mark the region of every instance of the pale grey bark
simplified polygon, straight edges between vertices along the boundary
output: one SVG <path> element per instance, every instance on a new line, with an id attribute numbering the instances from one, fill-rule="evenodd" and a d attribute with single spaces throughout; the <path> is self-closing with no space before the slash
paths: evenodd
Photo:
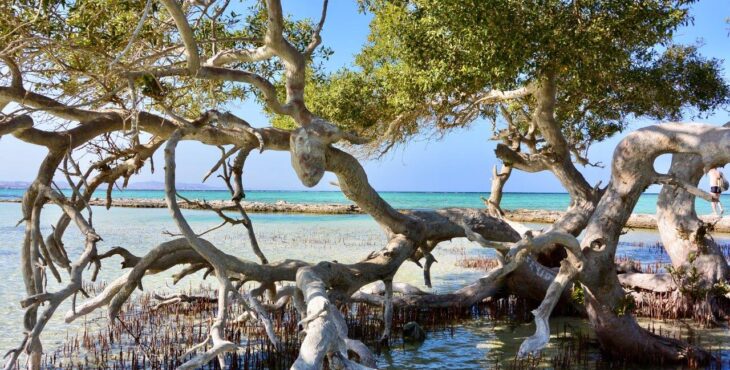
<path id="1" fill-rule="evenodd" d="M 715 284 L 728 278 L 729 268 L 724 256 L 716 242 L 710 234 L 709 225 L 698 218 L 695 209 L 695 195 L 681 186 L 664 185 L 658 198 L 657 205 L 657 222 L 662 242 L 678 275 L 688 276 L 694 269 L 703 278 L 697 287 L 704 289 L 712 289 Z M 668 175 L 691 185 L 696 186 L 704 173 L 702 159 L 699 155 L 691 154 L 674 154 Z"/>
<path id="2" fill-rule="evenodd" d="M 555 107 L 557 103 L 557 88 L 555 78 L 551 76 L 547 76 L 533 85 L 531 93 L 537 101 L 530 122 L 531 127 L 524 140 L 530 152 L 520 152 L 519 149 L 506 144 L 498 144 L 495 153 L 497 157 L 502 160 L 505 165 L 526 172 L 533 172 L 550 171 L 558 179 L 565 190 L 569 193 L 571 200 L 569 207 L 565 213 L 553 223 L 551 230 L 567 232 L 577 236 L 586 226 L 601 195 L 601 190 L 589 184 L 573 162 L 571 147 L 563 135 L 561 125 L 555 118 Z M 545 145 L 539 148 L 535 144 L 537 131 L 541 135 Z M 548 262 L 554 263 L 552 256 L 542 257 Z M 547 254 L 554 254 L 551 249 Z"/>
<path id="3" fill-rule="evenodd" d="M 512 170 L 512 165 L 502 165 L 500 170 L 498 171 L 496 166 L 493 167 L 492 174 L 492 178 L 489 198 L 484 201 L 490 213 L 494 217 L 504 217 L 504 212 L 500 206 L 503 194 L 503 189 L 511 174 Z"/>
<path id="4" fill-rule="evenodd" d="M 630 134 L 618 145 L 613 156 L 611 181 L 588 224 L 581 244 L 587 261 L 578 278 L 585 288 L 585 298 L 590 320 L 595 328 L 599 341 L 607 351 L 627 357 L 640 358 L 650 353 L 665 361 L 685 361 L 688 351 L 699 361 L 707 361 L 708 353 L 678 341 L 665 339 L 661 340 L 640 327 L 626 309 L 627 297 L 616 276 L 614 261 L 619 236 L 639 197 L 647 186 L 662 179 L 661 175 L 656 173 L 653 167 L 654 159 L 663 153 L 689 153 L 699 155 L 703 169 L 730 161 L 730 129 L 708 125 L 667 123 L 638 130 Z"/>
<path id="5" fill-rule="evenodd" d="M 268 273 L 263 266 L 252 263 L 247 275 L 250 280 L 275 281 L 271 274 L 286 274 L 280 279 L 292 281 L 297 271 L 309 269 L 308 279 L 298 279 L 298 286 L 307 289 L 305 281 L 341 282 L 332 287 L 325 298 L 349 296 L 366 283 L 390 278 L 400 264 L 411 256 L 425 240 L 441 241 L 456 237 L 469 236 L 470 231 L 476 232 L 487 240 L 508 242 L 515 241 L 516 233 L 502 221 L 492 219 L 478 212 L 454 209 L 432 212 L 416 211 L 405 214 L 396 211 L 381 199 L 367 182 L 367 177 L 358 162 L 352 156 L 340 150 L 326 147 L 326 169 L 335 172 L 345 193 L 367 211 L 393 235 L 392 241 L 386 249 L 368 258 L 366 266 L 377 266 L 376 270 L 356 264 L 351 266 L 328 263 L 313 265 L 290 264 L 285 270 L 272 266 Z M 651 172 L 641 165 L 630 163 L 643 174 L 627 189 L 613 185 L 602 201 L 601 212 L 608 212 L 607 217 L 591 225 L 597 230 L 587 236 L 600 235 L 584 248 L 589 274 L 584 271 L 579 274 L 580 281 L 590 289 L 596 289 L 594 276 L 600 276 L 601 285 L 615 275 L 612 260 L 603 260 L 603 252 L 593 251 L 605 243 L 602 234 L 613 235 L 616 239 L 625 221 L 622 217 L 610 223 L 612 212 L 628 218 L 632 204 L 611 205 L 622 191 L 629 191 L 632 197 L 642 193 L 633 187 L 643 189 L 645 182 L 665 181 L 666 177 Z M 635 136 L 651 136 L 647 140 L 657 145 L 656 153 L 672 150 L 696 151 L 694 147 L 678 146 L 674 141 L 689 137 L 699 137 L 707 142 L 707 148 L 715 153 L 723 153 L 722 140 L 727 140 L 722 129 L 700 126 L 668 125 L 639 131 Z M 224 134 L 230 128 L 214 128 L 219 133 L 214 133 L 212 128 L 204 126 L 191 129 L 187 137 L 212 141 L 218 144 L 230 144 L 248 147 L 261 145 L 258 138 L 250 132 L 235 130 L 236 135 Z M 622 179 L 627 176 L 621 167 L 635 152 L 632 145 L 645 145 L 644 141 L 630 136 L 630 141 L 619 146 L 614 165 L 614 176 Z M 290 139 L 286 133 L 276 130 L 261 130 L 266 149 L 286 149 Z M 317 343 L 312 348 L 341 348 L 340 344 L 347 338 L 339 335 Z M 115 124 L 99 123 L 97 127 L 93 122 L 82 135 L 118 129 Z M 490 292 L 491 281 L 472 291 L 474 296 Z M 532 263 L 522 263 L 508 276 L 508 280 L 525 267 L 540 266 Z M 184 259 L 190 263 L 197 261 L 209 262 L 200 254 Z M 419 298 L 413 302 L 427 303 L 428 299 L 455 302 L 455 299 L 433 298 Z M 36 129 L 31 136 L 19 135 L 33 142 L 38 134 L 51 137 Z M 593 309 L 595 318 L 595 295 L 588 294 L 588 307 Z M 308 334 L 312 334 L 327 326 L 323 323 L 314 325 Z M 43 166 L 59 165 L 61 156 L 48 161 Z M 631 328 L 629 319 L 623 316 L 616 322 Z M 554 273 L 535 273 L 545 275 L 548 281 L 554 280 Z M 606 348 L 615 348 L 619 343 L 605 342 Z M 609 267 L 604 269 L 612 273 L 602 274 L 604 262 Z M 524 287 L 515 287 L 516 292 L 526 288 L 525 284 L 518 284 Z M 141 120 L 143 128 L 151 117 Z M 330 356 L 340 356 L 341 352 L 335 350 Z M 209 253 L 217 253 L 214 248 L 206 247 Z M 393 297 L 393 304 L 397 304 L 399 298 Z M 533 294 L 545 294 L 546 289 Z M 668 135 L 673 139 L 666 139 L 661 135 Z M 613 278 L 619 290 L 618 280 Z M 651 148 L 643 150 L 651 153 Z M 224 269 L 233 269 L 228 265 Z M 333 343 L 341 343 L 333 347 Z"/>

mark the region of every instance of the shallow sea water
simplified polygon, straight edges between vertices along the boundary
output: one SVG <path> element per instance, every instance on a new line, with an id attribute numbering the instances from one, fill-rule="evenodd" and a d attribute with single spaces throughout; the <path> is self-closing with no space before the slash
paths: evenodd
<path id="1" fill-rule="evenodd" d="M 395 208 L 400 209 L 463 207 L 480 208 L 484 207 L 481 197 L 489 198 L 489 193 L 469 192 L 379 192 L 379 194 Z M 291 203 L 328 203 L 353 204 L 340 191 L 273 191 L 253 190 L 246 192 L 246 200 L 267 203 L 274 203 L 280 201 L 285 201 Z M 503 195 L 501 206 L 505 209 L 524 209 L 565 210 L 571 201 L 567 193 L 526 193 L 508 192 Z M 179 192 L 188 199 L 211 200 L 227 200 L 231 198 L 229 191 L 211 190 L 184 190 Z M 115 198 L 152 199 L 164 199 L 164 193 L 160 190 L 138 190 L 126 189 L 115 192 Z M 657 193 L 645 193 L 640 198 L 634 209 L 634 213 L 647 214 L 652 214 L 656 213 Z M 0 200 L 21 198 L 25 190 L 19 189 L 0 189 Z M 695 205 L 698 214 L 711 214 L 710 204 L 704 200 L 698 199 Z M 105 191 L 96 191 L 93 196 L 104 199 Z M 725 204 L 725 208 L 730 209 L 727 195 L 720 200 Z M 68 190 L 64 191 L 70 194 Z"/>
<path id="2" fill-rule="evenodd" d="M 382 248 L 386 240 L 381 230 L 367 215 L 313 215 L 253 214 L 252 218 L 262 250 L 271 261 L 289 258 L 311 261 L 330 260 L 353 262 L 361 259 L 370 252 Z M 513 357 L 522 340 L 534 332 L 533 324 L 505 325 L 481 319 L 471 321 L 450 331 L 432 332 L 422 346 L 393 347 L 378 358 L 378 365 L 386 368 L 433 369 L 447 368 L 452 369 L 492 368 Z M 23 226 L 15 227 L 20 215 L 20 204 L 0 203 L 0 318 L 0 349 L 4 351 L 19 344 L 22 334 L 22 311 L 18 303 L 25 295 L 19 267 L 19 248 L 23 235 Z M 177 231 L 166 209 L 136 209 L 114 208 L 110 210 L 94 207 L 94 225 L 104 241 L 99 244 L 100 252 L 115 246 L 122 246 L 139 255 L 169 238 L 163 231 Z M 457 267 L 456 262 L 463 256 L 491 255 L 491 253 L 462 238 L 441 244 L 434 253 L 438 262 L 431 267 L 435 292 L 447 292 L 471 282 L 484 274 L 480 271 Z M 228 253 L 254 260 L 244 228 L 227 226 L 204 236 Z M 70 306 L 60 307 L 42 336 L 45 349 L 52 349 L 60 345 L 68 335 L 85 323 L 84 319 L 70 325 L 64 324 L 61 319 Z M 174 271 L 146 277 L 144 281 L 145 290 L 166 292 L 198 286 L 201 282 L 202 272 L 173 285 L 171 277 Z M 699 335 L 711 339 L 710 345 L 723 349 L 723 364 L 729 368 L 727 344 L 730 340 L 727 329 L 709 331 L 698 331 Z M 621 244 L 618 254 L 648 262 L 668 257 L 651 252 L 649 248 Z M 201 211 L 183 211 L 193 227 L 198 232 L 218 224 L 217 216 Z M 410 283 L 424 289 L 421 268 L 407 261 L 396 275 L 395 280 Z M 658 235 L 652 231 L 632 231 L 622 237 L 622 242 L 642 242 L 648 245 L 657 243 Z M 106 261 L 98 280 L 110 281 L 122 274 L 117 256 Z M 69 255 L 77 256 L 83 245 L 81 237 L 74 228 L 70 228 L 65 240 Z M 574 318 L 556 318 L 550 321 L 556 331 L 567 324 L 579 330 L 590 331 L 585 322 Z M 60 214 L 55 207 L 47 206 L 42 224 L 45 234 Z M 103 309 L 89 315 L 89 319 L 105 316 Z M 666 328 L 680 328 L 680 323 L 669 323 Z M 49 291 L 58 286 L 49 280 Z M 730 235 L 720 235 L 721 240 L 730 240 Z M 546 225 L 530 225 L 539 229 Z"/>

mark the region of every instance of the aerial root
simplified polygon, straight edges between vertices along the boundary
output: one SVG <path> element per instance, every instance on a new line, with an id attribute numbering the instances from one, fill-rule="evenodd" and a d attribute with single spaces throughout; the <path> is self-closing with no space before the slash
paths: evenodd
<path id="1" fill-rule="evenodd" d="M 388 342 L 391 335 L 391 330 L 393 314 L 393 283 L 392 279 L 383 280 L 385 291 L 383 313 L 383 320 L 384 326 L 383 333 L 380 340 L 380 344 L 386 346 L 388 345 Z"/>
<path id="2" fill-rule="evenodd" d="M 437 261 L 433 255 L 429 252 L 425 254 L 425 263 L 423 268 L 424 278 L 424 283 L 428 288 L 432 288 L 431 275 L 430 271 L 431 265 Z"/>
<path id="3" fill-rule="evenodd" d="M 557 303 L 560 299 L 565 288 L 583 268 L 584 260 L 579 243 L 575 237 L 567 233 L 555 231 L 551 231 L 534 238 L 527 238 L 529 243 L 526 247 L 534 252 L 539 251 L 557 244 L 564 246 L 568 254 L 567 258 L 561 261 L 559 272 L 549 286 L 545 296 L 539 307 L 531 312 L 535 317 L 536 333 L 522 343 L 518 352 L 520 358 L 539 351 L 545 347 L 549 341 L 550 335 L 549 318 Z"/>
<path id="4" fill-rule="evenodd" d="M 545 298 L 537 309 L 533 310 L 532 313 L 535 317 L 536 333 L 523 341 L 518 352 L 518 357 L 523 357 L 538 352 L 544 348 L 549 341 L 550 337 L 549 318 L 554 308 L 561 297 L 562 293 L 565 288 L 577 274 L 578 270 L 565 259 L 561 263 L 560 269 L 555 279 L 550 285 L 546 294 Z"/>
<path id="5" fill-rule="evenodd" d="M 197 368 L 217 357 L 221 368 L 225 368 L 223 353 L 235 351 L 240 347 L 224 338 L 224 329 L 226 324 L 229 293 L 233 295 L 236 300 L 247 308 L 252 317 L 256 318 L 264 327 L 268 337 L 276 349 L 280 350 L 281 346 L 276 336 L 269 316 L 260 303 L 255 297 L 245 292 L 239 292 L 233 285 L 229 278 L 225 262 L 216 247 L 209 243 L 203 242 L 193 230 L 183 215 L 177 203 L 177 193 L 175 185 L 176 169 L 175 153 L 177 145 L 184 135 L 183 130 L 177 130 L 168 140 L 165 150 L 165 194 L 166 202 L 173 218 L 180 231 L 194 251 L 204 258 L 213 270 L 219 284 L 218 311 L 217 317 L 210 330 L 213 345 L 211 349 L 188 361 L 182 365 L 179 369 L 188 369 Z"/>
<path id="6" fill-rule="evenodd" d="M 299 322 L 305 335 L 301 345 L 299 355 L 292 368 L 296 370 L 313 370 L 322 368 L 325 356 L 333 367 L 347 369 L 370 369 L 375 363 L 369 360 L 373 358 L 368 348 L 355 341 L 349 341 L 347 334 L 347 326 L 341 312 L 330 302 L 323 279 L 320 276 L 315 267 L 302 267 L 297 273 L 297 287 L 302 291 L 306 304 L 306 317 Z M 360 364 L 348 359 L 348 349 L 352 349 L 358 356 L 363 363 Z"/>
<path id="7" fill-rule="evenodd" d="M 91 222 L 83 217 L 80 211 L 75 208 L 63 195 L 45 186 L 39 186 L 39 193 L 56 203 L 69 218 L 75 222 L 81 233 L 85 235 L 85 247 L 78 260 L 71 265 L 69 282 L 61 289 L 52 293 L 41 288 L 40 292 L 23 300 L 20 304 L 26 308 L 26 326 L 28 330 L 21 346 L 17 350 L 8 352 L 5 356 L 10 356 L 10 360 L 5 365 L 5 369 L 10 369 L 14 367 L 21 352 L 25 351 L 31 358 L 31 367 L 36 365 L 42 350 L 40 335 L 58 307 L 67 299 L 82 290 L 82 278 L 83 270 L 92 262 L 92 258 L 96 255 L 96 243 L 102 239 L 91 226 Z M 29 315 L 34 317 L 39 307 L 43 302 L 47 304 L 41 315 L 34 320 L 28 320 Z M 40 243 L 41 233 L 35 233 L 33 237 L 36 244 Z"/>
<path id="8" fill-rule="evenodd" d="M 210 329 L 210 340 L 206 339 L 204 342 L 212 343 L 212 347 L 208 350 L 192 358 L 177 368 L 183 370 L 200 368 L 215 358 L 218 359 L 221 368 L 226 368 L 223 354 L 230 352 L 237 351 L 239 346 L 225 339 L 224 334 L 224 329 L 227 317 L 228 292 L 228 285 L 223 279 L 219 279 L 219 285 L 218 300 L 219 304 L 216 318 Z M 202 348 L 199 344 L 197 348 Z"/>

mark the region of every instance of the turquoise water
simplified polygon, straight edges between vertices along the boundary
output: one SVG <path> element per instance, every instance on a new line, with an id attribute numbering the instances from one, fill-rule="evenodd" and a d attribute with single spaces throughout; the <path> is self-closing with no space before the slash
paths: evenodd
<path id="1" fill-rule="evenodd" d="M 386 237 L 376 223 L 366 215 L 251 214 L 261 248 L 270 260 L 274 261 L 290 258 L 312 262 L 335 259 L 344 263 L 353 263 L 384 246 Z M 487 320 L 477 320 L 457 327 L 451 332 L 429 333 L 429 339 L 420 347 L 395 347 L 377 357 L 380 368 L 399 369 L 491 368 L 504 359 L 512 358 L 523 339 L 534 332 L 534 324 L 501 325 Z M 19 268 L 20 250 L 25 228 L 16 224 L 21 215 L 20 203 L 0 203 L 0 276 L 4 277 L 0 289 L 0 330 L 0 351 L 16 347 L 22 335 L 23 311 L 17 303 L 26 296 Z M 93 207 L 95 229 L 103 238 L 98 247 L 103 252 L 114 246 L 123 246 L 138 255 L 144 255 L 154 246 L 171 238 L 164 231 L 178 231 L 167 209 L 111 208 Z M 432 266 L 433 292 L 446 293 L 463 286 L 482 276 L 485 272 L 457 267 L 457 261 L 463 257 L 490 256 L 492 252 L 462 238 L 440 244 L 433 253 L 438 262 Z M 400 208 L 433 208 L 454 206 L 482 207 L 479 193 L 383 193 L 384 197 Z M 51 350 L 61 347 L 69 334 L 85 328 L 98 331 L 104 327 L 106 311 L 101 309 L 71 324 L 63 323 L 62 317 L 71 307 L 67 301 L 61 306 L 47 326 L 42 337 L 44 348 Z M 669 261 L 666 255 L 632 243 L 655 244 L 658 240 L 657 232 L 649 230 L 633 230 L 622 236 L 617 255 L 648 263 Z M 255 260 L 243 227 L 226 226 L 204 236 L 225 252 L 250 260 Z M 272 202 L 276 201 L 336 203 L 348 201 L 338 192 L 276 192 L 252 191 L 248 196 L 250 200 Z M 569 199 L 566 194 L 521 194 L 505 194 L 505 207 L 512 208 L 564 209 Z M 173 285 L 172 274 L 179 271 L 179 267 L 163 273 L 144 277 L 145 290 L 165 294 L 196 287 L 203 282 L 201 272 Z M 182 210 L 195 231 L 200 232 L 218 224 L 219 218 L 210 212 Z M 430 290 L 423 285 L 422 270 L 413 263 L 405 263 L 396 274 L 395 281 L 411 283 L 425 290 Z M 83 248 L 83 236 L 71 226 L 63 239 L 71 259 L 77 259 Z M 118 256 L 106 261 L 98 279 L 108 282 L 123 274 Z M 60 213 L 58 207 L 46 206 L 41 221 L 42 234 L 47 235 Z M 227 193 L 220 191 L 183 192 L 192 198 L 213 199 L 227 199 Z M 126 191 L 119 196 L 133 198 L 162 198 L 161 191 Z M 656 200 L 656 194 L 647 194 L 641 200 L 640 207 L 651 208 Z M 11 198 L 22 196 L 22 190 L 0 190 L 0 197 Z M 552 318 L 553 334 L 560 329 L 564 319 Z M 579 319 L 569 319 L 574 326 L 588 330 L 587 323 Z M 52 279 L 48 280 L 48 290 L 57 291 L 61 286 Z M 730 343 L 728 332 L 722 329 L 718 341 Z M 728 235 L 716 235 L 720 242 L 728 242 Z M 560 343 L 553 339 L 547 348 L 553 348 Z M 90 271 L 84 271 L 84 279 L 89 280 Z M 724 365 L 728 352 L 723 352 Z M 527 225 L 534 228 L 543 227 L 539 225 Z"/>
<path id="2" fill-rule="evenodd" d="M 488 197 L 490 193 L 457 193 L 435 192 L 380 192 L 381 196 L 396 208 L 403 209 L 461 207 L 481 208 L 485 206 L 479 197 Z M 340 192 L 334 191 L 247 191 L 245 200 L 272 203 L 282 200 L 291 203 L 337 203 L 348 204 L 352 203 Z M 569 204 L 569 196 L 564 193 L 505 193 L 502 202 L 502 208 L 507 209 L 526 209 L 565 210 Z M 230 194 L 226 191 L 207 190 L 203 191 L 179 191 L 182 195 L 190 199 L 221 200 L 230 199 Z M 164 199 L 164 193 L 159 190 L 125 190 L 115 192 L 115 198 Z M 656 213 L 657 194 L 648 193 L 642 195 L 633 213 L 650 214 Z M 0 189 L 0 199 L 21 198 L 24 190 L 18 189 Z M 712 210 L 708 202 L 697 199 L 696 207 L 698 214 L 710 214 Z M 104 198 L 105 194 L 101 192 L 96 192 L 95 197 Z"/>

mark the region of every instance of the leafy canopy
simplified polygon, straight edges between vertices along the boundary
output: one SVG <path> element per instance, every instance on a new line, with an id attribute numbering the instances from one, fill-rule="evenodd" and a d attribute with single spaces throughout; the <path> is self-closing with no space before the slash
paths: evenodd
<path id="1" fill-rule="evenodd" d="M 158 69 L 184 66 L 185 56 L 179 33 L 164 7 L 156 0 L 0 0 L 0 55 L 7 55 L 18 64 L 23 74 L 25 89 L 57 96 L 66 103 L 83 103 L 92 108 L 130 108 L 136 99 L 138 108 L 156 111 L 173 111 L 182 116 L 196 117 L 204 110 L 220 108 L 233 101 L 259 97 L 259 91 L 243 84 L 223 81 L 204 80 L 190 77 L 157 78 L 143 72 Z M 200 55 L 210 57 L 223 50 L 240 50 L 261 46 L 266 30 L 266 9 L 261 1 L 182 2 L 197 41 Z M 310 41 L 315 24 L 312 20 L 287 18 L 284 22 L 284 35 L 298 50 L 303 50 Z M 283 79 L 283 67 L 277 58 L 254 63 L 238 62 L 229 67 L 245 70 L 275 81 Z M 333 53 L 328 47 L 316 49 L 310 64 L 312 79 L 321 74 L 321 62 Z M 0 74 L 0 84 L 9 85 L 10 76 Z M 147 13 L 139 33 L 134 33 L 146 9 Z M 130 90 L 129 74 L 134 76 Z M 136 97 L 131 94 L 132 89 L 138 93 Z"/>
<path id="2" fill-rule="evenodd" d="M 693 114 L 705 113 L 727 103 L 730 90 L 721 76 L 720 61 L 703 57 L 695 46 L 672 44 L 672 34 L 681 26 L 691 22 L 688 11 L 691 1 L 647 0 L 528 1 L 520 0 L 482 0 L 460 1 L 422 0 L 372 0 L 361 3 L 373 16 L 368 43 L 356 58 L 356 68 L 338 71 L 315 87 L 308 101 L 314 111 L 344 126 L 392 143 L 435 128 L 439 132 L 471 123 L 480 115 L 496 121 L 504 112 L 516 128 L 524 130 L 536 104 L 530 97 L 503 102 L 477 102 L 479 95 L 494 90 L 510 90 L 519 88 L 553 75 L 558 87 L 555 115 L 569 144 L 578 149 L 586 149 L 592 141 L 604 139 L 625 128 L 631 118 L 678 119 L 690 108 Z"/>

